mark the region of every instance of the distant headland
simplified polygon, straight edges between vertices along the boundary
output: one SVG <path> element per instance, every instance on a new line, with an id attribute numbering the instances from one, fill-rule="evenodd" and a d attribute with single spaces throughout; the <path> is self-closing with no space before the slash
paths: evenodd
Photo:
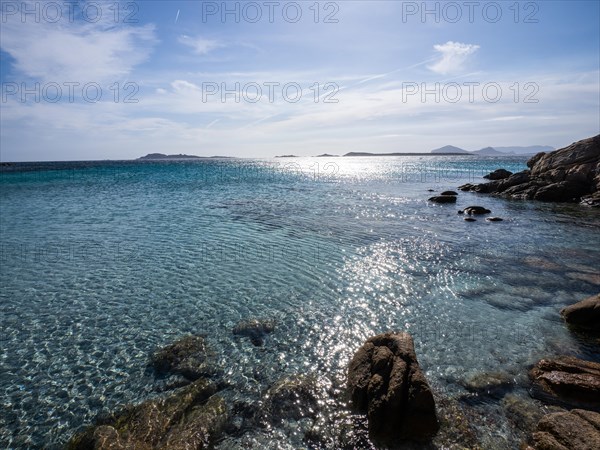
<path id="1" fill-rule="evenodd" d="M 344 157 L 367 156 L 446 156 L 450 155 L 471 156 L 476 156 L 470 153 L 428 153 L 406 152 L 382 153 L 358 152 L 350 152 L 343 155 Z"/>
<path id="2" fill-rule="evenodd" d="M 215 156 L 205 157 L 193 155 L 180 154 L 174 155 L 169 155 L 158 153 L 151 153 L 136 159 L 141 160 L 173 160 L 196 159 L 215 159 L 232 158 L 234 157 L 222 156 Z"/>

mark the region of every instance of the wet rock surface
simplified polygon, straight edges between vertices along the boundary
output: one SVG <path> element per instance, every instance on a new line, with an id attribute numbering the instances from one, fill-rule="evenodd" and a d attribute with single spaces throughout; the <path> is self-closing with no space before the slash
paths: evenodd
<path id="1" fill-rule="evenodd" d="M 504 179 L 510 177 L 513 173 L 507 170 L 503 169 L 498 169 L 484 176 L 483 178 L 491 180 L 499 180 Z"/>
<path id="2" fill-rule="evenodd" d="M 253 319 L 247 319 L 239 322 L 233 329 L 233 334 L 249 338 L 253 345 L 258 346 L 262 346 L 266 336 L 274 331 L 275 327 L 275 321 L 271 320 Z"/>
<path id="3" fill-rule="evenodd" d="M 263 399 L 262 420 L 272 424 L 288 419 L 299 420 L 305 418 L 315 419 L 319 409 L 319 394 L 318 382 L 315 377 L 304 375 L 291 375 L 281 379 L 268 389 Z"/>
<path id="4" fill-rule="evenodd" d="M 357 411 L 367 413 L 369 432 L 374 441 L 387 442 L 399 439 L 427 440 L 436 433 L 439 427 L 433 394 L 417 361 L 412 338 L 407 332 L 381 334 L 371 338 L 357 351 L 349 365 L 348 383 L 352 404 Z"/>
<path id="5" fill-rule="evenodd" d="M 567 147 L 548 153 L 540 153 L 531 158 L 527 163 L 529 170 L 521 172 L 483 184 L 466 184 L 459 187 L 460 190 L 495 194 L 514 199 L 529 199 L 552 202 L 579 202 L 591 206 L 600 206 L 600 135 L 576 142 Z"/>
<path id="6" fill-rule="evenodd" d="M 597 450 L 600 446 L 600 414 L 595 412 L 575 409 L 569 412 L 559 412 L 546 415 L 538 422 L 537 431 L 533 433 L 531 446 L 527 450 Z"/>
<path id="7" fill-rule="evenodd" d="M 597 294 L 565 308 L 561 309 L 561 315 L 567 323 L 579 327 L 589 330 L 600 331 L 600 294 Z"/>
<path id="8" fill-rule="evenodd" d="M 437 195 L 439 196 L 434 196 L 429 198 L 428 201 L 435 203 L 443 204 L 452 203 L 456 203 L 457 199 L 455 195 Z"/>
<path id="9" fill-rule="evenodd" d="M 462 383 L 465 388 L 472 393 L 489 396 L 497 398 L 501 398 L 514 386 L 515 382 L 508 374 L 500 372 L 494 372 L 492 373 L 480 373 L 470 377 Z"/>
<path id="10" fill-rule="evenodd" d="M 467 206 L 463 211 L 464 214 L 473 215 L 480 215 L 487 214 L 491 213 L 491 210 L 481 206 Z"/>
<path id="11" fill-rule="evenodd" d="M 159 375 L 164 376 L 180 375 L 189 380 L 196 380 L 204 376 L 213 376 L 215 372 L 212 359 L 212 354 L 208 348 L 203 336 L 195 335 L 190 335 L 184 337 L 169 345 L 158 350 L 151 355 L 150 364 Z"/>
<path id="12" fill-rule="evenodd" d="M 216 394 L 216 386 L 207 380 L 201 379 L 165 397 L 146 401 L 138 405 L 126 407 L 117 413 L 98 421 L 98 423 L 72 438 L 67 447 L 69 450 L 148 449 L 207 449 L 222 430 L 227 420 L 227 411 L 224 400 Z"/>
<path id="13" fill-rule="evenodd" d="M 529 372 L 529 376 L 533 384 L 532 394 L 541 400 L 563 405 L 588 409 L 600 410 L 600 363 L 586 361 L 570 356 L 564 356 L 553 359 L 541 359 Z"/>

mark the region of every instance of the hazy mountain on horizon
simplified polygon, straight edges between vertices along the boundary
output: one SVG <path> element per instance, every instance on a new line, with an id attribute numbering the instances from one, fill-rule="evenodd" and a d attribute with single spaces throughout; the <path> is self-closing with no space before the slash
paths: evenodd
<path id="1" fill-rule="evenodd" d="M 493 156 L 516 155 L 534 155 L 540 152 L 548 152 L 553 151 L 556 149 L 551 146 L 536 145 L 530 146 L 516 146 L 494 147 L 489 146 L 478 150 L 469 151 L 450 145 L 431 150 L 430 153 L 437 154 L 453 153 L 472 154 L 483 156 Z"/>
<path id="2" fill-rule="evenodd" d="M 469 153 L 471 153 L 483 156 L 498 156 L 505 155 L 505 153 L 501 152 L 496 149 L 492 147 L 486 147 L 479 150 L 476 150 Z"/>
<path id="3" fill-rule="evenodd" d="M 432 149 L 430 153 L 461 153 L 468 154 L 469 152 L 461 148 L 450 145 L 447 145 L 433 150 Z"/>
<path id="4" fill-rule="evenodd" d="M 502 153 L 510 154 L 525 155 L 532 155 L 536 154 L 540 152 L 550 152 L 556 150 L 553 146 L 536 145 L 531 146 L 518 146 L 496 147 L 492 147 L 496 150 Z"/>

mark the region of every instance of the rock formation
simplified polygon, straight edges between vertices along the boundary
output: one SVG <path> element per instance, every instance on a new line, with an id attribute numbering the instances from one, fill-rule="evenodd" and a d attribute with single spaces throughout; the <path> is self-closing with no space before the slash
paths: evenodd
<path id="1" fill-rule="evenodd" d="M 72 438 L 67 447 L 70 450 L 116 450 L 139 449 L 201 450 L 209 447 L 226 423 L 227 411 L 224 400 L 216 394 L 216 387 L 207 380 L 201 379 L 185 387 L 173 392 L 170 396 L 146 401 L 136 406 L 130 406 L 93 426 Z"/>
<path id="2" fill-rule="evenodd" d="M 151 357 L 151 364 L 158 374 L 165 375 L 181 375 L 189 380 L 195 380 L 203 376 L 209 376 L 213 375 L 214 368 L 208 359 L 211 355 L 202 336 L 194 335 L 190 335 L 182 338 L 172 344 L 156 351 Z"/>
<path id="3" fill-rule="evenodd" d="M 600 363 L 586 361 L 570 356 L 564 356 L 554 359 L 542 359 L 530 370 L 529 374 L 534 386 L 533 394 L 538 398 L 567 406 L 600 410 Z"/>
<path id="4" fill-rule="evenodd" d="M 456 203 L 457 199 L 455 195 L 437 195 L 439 196 L 434 196 L 429 198 L 428 201 L 435 203 Z"/>
<path id="5" fill-rule="evenodd" d="M 418 364 L 412 338 L 407 332 L 387 333 L 369 338 L 354 356 L 349 366 L 348 383 L 353 406 L 360 412 L 367 413 L 369 432 L 373 440 L 381 442 L 390 442 L 400 439 L 426 440 L 436 433 L 439 428 L 433 395 L 425 377 Z"/>
<path id="6" fill-rule="evenodd" d="M 249 338 L 253 345 L 258 346 L 262 346 L 264 343 L 264 339 L 266 335 L 274 331 L 275 327 L 275 322 L 272 320 L 268 320 L 248 319 L 239 322 L 233 329 L 233 333 L 236 335 L 244 336 Z"/>
<path id="7" fill-rule="evenodd" d="M 507 178 L 513 174 L 513 173 L 507 170 L 503 169 L 498 169 L 484 176 L 483 178 L 491 180 L 499 180 Z"/>
<path id="8" fill-rule="evenodd" d="M 526 448 L 529 450 L 595 450 L 600 448 L 600 414 L 590 411 L 575 409 L 569 412 L 559 412 L 546 415 L 539 421 L 537 429 L 532 438 L 532 445 Z"/>
<path id="9" fill-rule="evenodd" d="M 561 310 L 561 314 L 567 323 L 589 330 L 600 331 L 600 293 L 565 308 Z"/>
<path id="10" fill-rule="evenodd" d="M 593 206 L 600 206 L 600 135 L 576 142 L 567 147 L 548 153 L 540 153 L 532 157 L 527 163 L 529 169 L 509 176 L 509 177 L 482 184 L 466 184 L 458 188 L 462 190 L 495 194 L 514 199 L 531 199 L 543 201 L 564 202 L 580 202 Z"/>

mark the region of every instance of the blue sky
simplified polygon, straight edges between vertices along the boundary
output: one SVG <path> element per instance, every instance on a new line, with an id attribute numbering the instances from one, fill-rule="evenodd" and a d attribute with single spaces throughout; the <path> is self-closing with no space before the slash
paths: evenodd
<path id="1" fill-rule="evenodd" d="M 1 161 L 116 159 L 135 158 L 150 152 L 265 157 L 281 154 L 311 155 L 355 151 L 390 152 L 424 152 L 448 144 L 472 150 L 487 146 L 548 145 L 559 147 L 600 132 L 600 1 L 482 2 L 396 2 L 390 1 L 284 2 L 201 2 L 155 1 L 121 2 L 118 12 L 110 2 L 19 2 L 2 0 L 0 55 L 2 87 L 0 153 Z M 223 8 L 233 11 L 223 17 Z"/>

